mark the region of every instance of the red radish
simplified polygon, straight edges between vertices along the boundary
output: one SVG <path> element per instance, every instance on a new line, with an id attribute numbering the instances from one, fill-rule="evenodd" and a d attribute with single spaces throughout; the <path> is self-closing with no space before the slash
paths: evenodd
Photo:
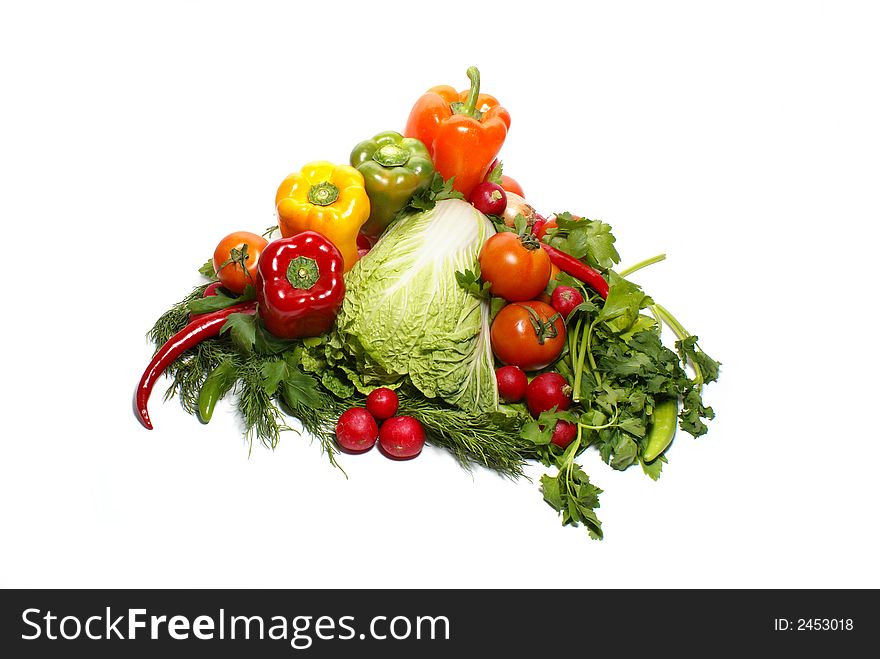
<path id="1" fill-rule="evenodd" d="M 486 181 L 476 186 L 471 193 L 469 200 L 472 205 L 482 213 L 500 216 L 504 213 L 507 206 L 507 198 L 505 190 L 498 184 Z"/>
<path id="2" fill-rule="evenodd" d="M 526 374 L 517 366 L 509 365 L 496 369 L 495 373 L 497 382 L 499 395 L 505 402 L 512 403 L 519 402 L 525 397 L 528 381 Z"/>
<path id="3" fill-rule="evenodd" d="M 218 291 L 222 287 L 221 283 L 219 281 L 208 284 L 203 293 L 203 297 L 206 298 L 210 296 L 216 296 Z"/>
<path id="4" fill-rule="evenodd" d="M 550 372 L 536 376 L 528 385 L 526 393 L 526 402 L 531 413 L 536 417 L 542 412 L 550 410 L 556 407 L 558 411 L 566 410 L 570 407 L 572 389 L 565 378 L 558 373 Z"/>
<path id="5" fill-rule="evenodd" d="M 383 420 L 391 418 L 396 414 L 399 404 L 398 398 L 395 392 L 389 388 L 382 387 L 374 390 L 366 397 L 366 409 L 378 420 Z"/>
<path id="6" fill-rule="evenodd" d="M 420 453 L 425 442 L 424 430 L 420 422 L 411 416 L 397 416 L 387 420 L 382 424 L 379 434 L 379 444 L 384 453 L 391 458 L 406 459 L 415 457 Z"/>
<path id="7" fill-rule="evenodd" d="M 551 442 L 563 449 L 567 448 L 575 438 L 577 434 L 577 425 L 568 421 L 558 420 L 555 427 L 552 435 Z"/>
<path id="8" fill-rule="evenodd" d="M 553 292 L 551 298 L 551 304 L 555 310 L 559 312 L 566 320 L 574 309 L 584 301 L 583 297 L 579 291 L 569 286 L 557 286 Z"/>
<path id="9" fill-rule="evenodd" d="M 375 443 L 380 432 L 373 416 L 365 408 L 349 408 L 339 418 L 336 428 L 337 441 L 341 448 L 351 452 L 361 453 L 371 448 Z"/>
<path id="10" fill-rule="evenodd" d="M 373 245 L 372 239 L 364 234 L 359 233 L 356 240 L 357 249 L 359 257 L 363 257 L 372 249 Z"/>

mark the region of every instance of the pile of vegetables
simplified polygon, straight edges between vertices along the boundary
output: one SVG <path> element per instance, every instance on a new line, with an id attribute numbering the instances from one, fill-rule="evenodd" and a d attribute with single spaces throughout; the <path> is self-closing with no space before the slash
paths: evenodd
<path id="1" fill-rule="evenodd" d="M 157 349 L 136 390 L 135 409 L 145 427 L 152 428 L 147 405 L 154 384 L 164 373 L 172 379 L 164 398 L 178 397 L 184 409 L 208 424 L 219 399 L 233 395 L 248 438 L 275 448 L 291 417 L 320 443 L 334 466 L 340 453 L 361 454 L 376 445 L 388 457 L 400 460 L 418 457 L 425 443 L 450 450 L 465 466 L 477 464 L 517 478 L 534 459 L 556 470 L 540 478 L 544 500 L 561 514 L 563 524 L 584 525 L 593 539 L 603 537 L 597 513 L 600 492 L 576 461 L 591 446 L 611 468 L 622 470 L 637 464 L 656 481 L 677 428 L 698 438 L 715 414 L 701 399 L 704 386 L 718 378 L 719 364 L 701 350 L 696 337 L 626 276 L 665 257 L 659 254 L 618 273 L 619 256 L 609 224 L 564 212 L 543 216 L 527 202 L 521 185 L 504 175 L 497 157 L 510 127 L 510 114 L 493 97 L 480 92 L 479 72 L 471 67 L 469 90 L 434 86 L 414 103 L 403 134 L 387 131 L 354 145 L 348 164 L 314 161 L 282 180 L 274 200 L 279 224 L 260 235 L 240 230 L 224 237 L 200 272 L 206 280 L 159 318 L 147 335 Z M 660 340 L 664 325 L 674 334 L 674 350 Z"/>

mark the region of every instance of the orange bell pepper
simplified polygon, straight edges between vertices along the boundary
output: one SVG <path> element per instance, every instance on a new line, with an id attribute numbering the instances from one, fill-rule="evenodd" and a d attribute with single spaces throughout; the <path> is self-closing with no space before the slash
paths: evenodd
<path id="1" fill-rule="evenodd" d="M 409 116 L 404 135 L 421 140 L 428 148 L 437 171 L 446 179 L 454 177 L 454 188 L 468 197 L 475 186 L 484 180 L 507 135 L 511 120 L 508 111 L 492 96 L 480 93 L 480 76 L 476 67 L 470 67 L 467 72 L 471 85 L 469 90 L 458 92 L 451 86 L 444 85 L 432 87 L 415 103 Z"/>

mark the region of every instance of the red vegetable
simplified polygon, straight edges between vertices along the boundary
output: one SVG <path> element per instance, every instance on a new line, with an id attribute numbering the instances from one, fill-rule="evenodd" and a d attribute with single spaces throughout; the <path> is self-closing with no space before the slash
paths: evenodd
<path id="1" fill-rule="evenodd" d="M 577 425 L 568 421 L 561 420 L 557 421 L 550 442 L 564 449 L 568 447 L 577 435 Z"/>
<path id="2" fill-rule="evenodd" d="M 359 453 L 371 449 L 376 442 L 379 434 L 379 429 L 373 416 L 365 408 L 350 408 L 340 415 L 336 427 L 336 434 L 338 445 L 347 451 Z"/>
<path id="3" fill-rule="evenodd" d="M 213 267 L 219 280 L 225 288 L 236 294 L 242 294 L 247 285 L 254 285 L 256 271 L 261 254 L 268 243 L 264 237 L 245 231 L 238 231 L 225 236 L 216 247 L 213 257 Z"/>
<path id="4" fill-rule="evenodd" d="M 572 388 L 560 373 L 551 372 L 538 375 L 529 383 L 526 394 L 526 400 L 528 408 L 533 415 L 537 416 L 542 412 L 555 408 L 559 411 L 567 410 L 571 404 Z"/>
<path id="5" fill-rule="evenodd" d="M 366 397 L 366 408 L 376 419 L 381 420 L 389 419 L 395 415 L 398 409 L 399 401 L 396 392 L 389 388 L 383 387 L 374 390 Z"/>
<path id="6" fill-rule="evenodd" d="M 552 263 L 556 265 L 564 272 L 588 285 L 596 291 L 603 299 L 607 297 L 609 289 L 608 284 L 599 272 L 571 256 L 544 243 L 541 243 L 541 247 L 546 251 Z"/>
<path id="7" fill-rule="evenodd" d="M 528 384 L 528 380 L 523 370 L 516 366 L 508 365 L 497 369 L 495 372 L 499 395 L 505 402 L 512 403 L 518 402 L 524 398 Z"/>
<path id="8" fill-rule="evenodd" d="M 584 301 L 583 297 L 579 291 L 573 288 L 566 286 L 557 286 L 551 297 L 551 302 L 554 309 L 567 319 L 574 309 Z"/>
<path id="9" fill-rule="evenodd" d="M 359 233 L 357 237 L 356 241 L 358 256 L 361 257 L 365 256 L 371 250 L 374 245 L 373 239 L 362 233 Z"/>
<path id="10" fill-rule="evenodd" d="M 205 339 L 215 337 L 219 334 L 229 315 L 235 313 L 254 314 L 257 306 L 254 302 L 243 303 L 215 312 L 201 315 L 169 339 L 157 352 L 143 374 L 136 391 L 136 410 L 143 425 L 148 429 L 152 429 L 147 406 L 149 398 L 155 383 L 164 370 L 187 350 Z"/>
<path id="11" fill-rule="evenodd" d="M 379 443 L 385 454 L 393 458 L 404 459 L 416 457 L 421 451 L 425 442 L 424 430 L 420 422 L 411 416 L 398 416 L 389 419 L 382 424 L 379 434 Z"/>
<path id="12" fill-rule="evenodd" d="M 561 315 L 548 305 L 538 301 L 527 301 L 507 305 L 498 312 L 490 327 L 490 341 L 494 354 L 503 364 L 517 366 L 526 371 L 540 370 L 553 363 L 560 355 L 566 344 L 566 334 L 565 323 Z"/>
<path id="13" fill-rule="evenodd" d="M 469 201 L 476 209 L 485 214 L 489 214 L 499 216 L 503 214 L 507 206 L 507 197 L 504 189 L 499 184 L 488 182 L 483 182 L 476 186 L 469 197 Z"/>
<path id="14" fill-rule="evenodd" d="M 203 293 L 203 299 L 208 297 L 217 295 L 217 290 L 223 286 L 218 280 L 217 282 L 213 282 L 209 284 L 205 289 Z"/>
<path id="15" fill-rule="evenodd" d="M 278 337 L 287 339 L 318 336 L 331 328 L 346 292 L 343 277 L 344 265 L 342 255 L 332 242 L 315 231 L 305 231 L 289 237 L 272 241 L 263 251 L 256 271 L 256 291 L 260 316 L 269 332 Z"/>
<path id="16" fill-rule="evenodd" d="M 526 198 L 522 187 L 516 180 L 511 177 L 506 175 L 502 175 L 501 182 L 502 187 L 507 191 L 514 193 L 523 198 Z"/>
<path id="17" fill-rule="evenodd" d="M 545 289 L 549 281 L 551 270 L 551 263 L 548 255 L 539 248 L 540 243 L 532 236 L 520 236 L 511 232 L 501 232 L 492 236 L 484 243 L 479 256 L 479 263 L 483 281 L 491 283 L 491 294 L 512 301 L 525 301 L 533 299 Z"/>

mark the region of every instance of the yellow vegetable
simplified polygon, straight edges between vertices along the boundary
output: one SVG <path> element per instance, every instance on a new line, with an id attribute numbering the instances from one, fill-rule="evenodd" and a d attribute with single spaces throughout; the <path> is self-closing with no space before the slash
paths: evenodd
<path id="1" fill-rule="evenodd" d="M 316 231 L 332 242 L 341 252 L 344 262 L 344 272 L 350 270 L 358 259 L 357 238 L 359 231 L 370 215 L 370 204 L 364 185 L 364 178 L 359 171 L 349 165 L 338 165 L 325 161 L 315 161 L 306 165 L 299 171 L 288 176 L 279 186 L 276 196 L 276 207 L 280 232 L 284 238 L 309 230 Z"/>

